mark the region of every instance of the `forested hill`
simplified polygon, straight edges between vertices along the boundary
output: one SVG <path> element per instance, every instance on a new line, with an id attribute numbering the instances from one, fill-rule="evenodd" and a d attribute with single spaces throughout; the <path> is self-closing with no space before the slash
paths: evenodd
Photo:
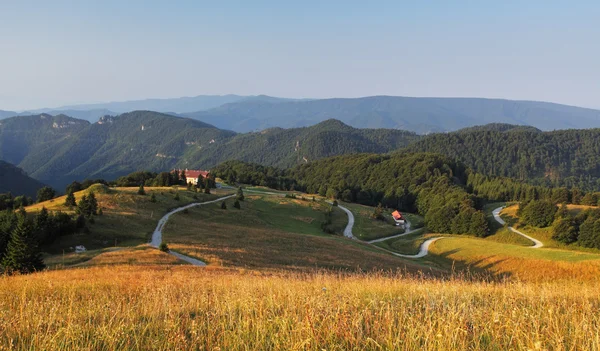
<path id="1" fill-rule="evenodd" d="M 163 171 L 174 167 L 187 168 L 210 168 L 226 160 L 235 159 L 283 167 L 287 167 L 334 155 L 365 152 L 384 153 L 403 147 L 420 138 L 417 134 L 398 130 L 373 129 L 363 130 L 353 128 L 335 120 L 326 121 L 312 127 L 291 129 L 271 129 L 256 133 L 241 134 L 216 128 L 200 121 L 149 111 L 136 111 L 113 117 L 107 116 L 92 124 L 88 122 L 63 116 L 41 115 L 9 118 L 0 122 L 0 158 L 18 165 L 33 177 L 62 190 L 65 184 L 86 178 L 101 178 L 112 179 L 138 170 Z"/>
<path id="2" fill-rule="evenodd" d="M 277 188 L 302 190 L 312 194 L 318 193 L 329 198 L 375 206 L 380 203 L 389 207 L 406 211 L 417 211 L 425 217 L 427 228 L 435 232 L 452 233 L 469 233 L 480 236 L 487 235 L 487 223 L 484 214 L 475 208 L 475 196 L 467 192 L 467 172 L 461 164 L 441 155 L 423 153 L 411 154 L 407 153 L 390 155 L 360 154 L 339 156 L 320 160 L 285 171 L 241 162 L 228 162 L 220 165 L 213 170 L 215 175 L 231 182 L 272 186 Z"/>
<path id="3" fill-rule="evenodd" d="M 185 115 L 213 124 L 218 127 L 241 132 L 260 130 L 273 127 L 291 128 L 312 125 L 328 119 L 334 118 L 356 128 L 392 128 L 412 131 L 422 134 L 436 132 L 455 131 L 462 128 L 489 123 L 506 123 L 518 125 L 529 125 L 544 130 L 576 128 L 600 128 L 600 111 L 564 105 L 543 102 L 472 98 L 424 98 L 385 96 L 370 97 L 345 99 L 341 98 L 301 101 L 292 101 L 272 103 L 265 101 L 244 100 L 222 105 L 216 108 Z"/>
<path id="4" fill-rule="evenodd" d="M 38 190 L 45 185 L 31 178 L 21 169 L 13 165 L 3 161 L 0 161 L 0 194 L 10 193 L 14 196 L 24 195 L 30 197 L 35 198 Z"/>
<path id="5" fill-rule="evenodd" d="M 486 129 L 482 127 L 464 130 L 452 133 L 430 135 L 406 148 L 403 152 L 430 152 L 443 154 L 461 161 L 478 173 L 489 175 L 504 176 L 539 184 L 575 186 L 585 190 L 600 190 L 600 129 L 576 130 L 567 130 L 544 132 L 526 127 L 502 128 L 492 127 Z"/>
<path id="6" fill-rule="evenodd" d="M 416 133 L 390 129 L 359 129 L 353 128 L 337 120 L 328 120 L 310 127 L 286 129 L 275 128 L 253 133 L 239 134 L 227 141 L 190 155 L 190 161 L 199 166 L 214 165 L 227 160 L 238 160 L 285 168 L 290 167 L 326 157 L 347 154 L 368 152 L 373 153 L 386 153 L 408 145 L 420 138 Z"/>

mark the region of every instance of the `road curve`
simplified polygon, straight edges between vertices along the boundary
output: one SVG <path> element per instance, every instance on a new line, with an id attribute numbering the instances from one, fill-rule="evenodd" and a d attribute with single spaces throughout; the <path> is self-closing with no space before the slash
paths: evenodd
<path id="1" fill-rule="evenodd" d="M 422 228 L 416 228 L 418 229 L 411 230 L 411 225 L 409 221 L 405 220 L 407 225 L 406 226 L 406 231 L 403 233 L 385 237 L 367 241 L 367 243 L 372 244 L 384 241 L 390 239 L 396 238 L 412 234 L 413 233 L 420 230 Z"/>
<path id="2" fill-rule="evenodd" d="M 343 232 L 344 236 L 350 239 L 357 239 L 353 234 L 352 230 L 354 225 L 355 220 L 354 216 L 350 210 L 345 207 L 338 204 L 338 207 L 343 210 L 347 214 L 348 218 L 348 222 Z"/>
<path id="3" fill-rule="evenodd" d="M 192 207 L 215 203 L 224 200 L 234 197 L 236 195 L 231 195 L 223 197 L 214 200 L 198 203 L 194 203 L 184 206 L 175 209 L 165 215 L 160 219 L 156 228 L 153 233 L 150 245 L 156 248 L 158 248 L 162 241 L 162 232 L 164 227 L 171 215 L 184 210 Z M 170 251 L 170 254 L 193 265 L 200 266 L 205 266 L 206 263 L 196 259 L 176 252 Z"/>
<path id="4" fill-rule="evenodd" d="M 442 237 L 435 237 L 437 238 L 432 238 L 427 240 L 421 244 L 419 251 L 417 254 L 413 255 L 402 254 L 394 252 L 388 250 L 384 250 L 396 256 L 406 258 L 420 258 L 424 257 L 428 254 L 429 250 L 429 246 L 434 242 L 438 240 L 444 238 Z"/>
<path id="5" fill-rule="evenodd" d="M 420 247 L 419 252 L 415 255 L 410 255 L 402 254 L 387 250 L 380 247 L 376 246 L 377 248 L 399 257 L 408 258 L 421 258 L 426 256 L 429 252 L 429 246 L 434 242 L 443 238 L 441 237 L 437 237 L 426 240 Z M 338 207 L 344 211 L 348 216 L 348 223 L 344 231 L 344 236 L 348 238 L 358 240 L 353 234 L 352 231 L 355 221 L 354 216 L 350 210 L 345 207 L 338 204 Z M 371 244 L 389 239 L 394 238 L 412 233 L 414 230 L 405 233 L 384 238 L 382 238 L 366 242 L 367 244 Z"/>
<path id="6" fill-rule="evenodd" d="M 540 241 L 532 237 L 521 232 L 510 226 L 509 225 L 508 229 L 513 232 L 526 238 L 532 241 L 534 244 L 533 246 L 529 246 L 529 248 L 540 248 L 544 246 L 544 244 Z M 500 217 L 500 213 L 504 207 L 500 207 L 493 210 L 492 214 L 493 214 L 495 220 L 502 225 L 504 225 L 507 223 Z"/>

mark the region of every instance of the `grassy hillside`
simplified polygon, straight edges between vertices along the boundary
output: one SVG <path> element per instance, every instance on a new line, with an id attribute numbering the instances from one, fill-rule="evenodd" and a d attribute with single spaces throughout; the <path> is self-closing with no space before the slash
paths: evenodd
<path id="1" fill-rule="evenodd" d="M 247 200 L 243 202 L 241 211 L 232 207 L 232 200 L 228 201 L 228 210 L 222 210 L 218 204 L 190 209 L 189 214 L 181 213 L 174 215 L 166 225 L 163 240 L 168 242 L 170 248 L 187 255 L 201 259 L 211 266 L 243 267 L 249 269 L 308 270 L 316 268 L 362 270 L 384 269 L 388 270 L 407 269 L 414 270 L 426 268 L 386 254 L 366 245 L 344 239 L 341 234 L 347 223 L 347 215 L 339 209 L 334 209 L 332 221 L 335 234 L 325 234 L 320 226 L 329 205 L 319 201 L 292 199 L 262 195 L 247 195 Z"/>
<path id="2" fill-rule="evenodd" d="M 95 224 L 88 223 L 89 233 L 83 233 L 59 237 L 57 241 L 44 249 L 49 255 L 71 253 L 76 245 L 83 245 L 89 250 L 94 250 L 93 255 L 103 253 L 102 249 L 114 247 L 133 246 L 148 243 L 159 219 L 171 209 L 193 202 L 200 202 L 214 199 L 229 193 L 225 191 L 213 191 L 213 194 L 207 194 L 191 192 L 183 188 L 146 188 L 146 195 L 137 195 L 138 188 L 108 188 L 97 184 L 88 189 L 74 194 L 78 201 L 83 195 L 93 191 L 103 212 L 102 216 L 95 217 Z M 45 207 L 50 211 L 60 211 L 69 213 L 74 211 L 64 205 L 66 195 L 52 200 L 27 207 L 27 212 L 33 214 Z M 150 198 L 153 193 L 156 198 L 156 203 L 151 202 Z M 175 194 L 179 194 L 179 200 L 175 199 Z M 73 259 L 78 255 L 73 254 Z M 55 260 L 51 262 L 63 262 Z"/>

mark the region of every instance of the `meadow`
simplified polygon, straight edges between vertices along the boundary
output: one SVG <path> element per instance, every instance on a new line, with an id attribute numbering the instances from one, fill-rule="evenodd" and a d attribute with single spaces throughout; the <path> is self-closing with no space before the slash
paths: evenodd
<path id="1" fill-rule="evenodd" d="M 581 282 L 539 283 L 498 281 L 459 276 L 436 279 L 403 273 L 385 273 L 355 274 L 326 272 L 296 273 L 259 272 L 241 269 L 199 268 L 188 266 L 142 266 L 127 265 L 60 271 L 48 271 L 32 275 L 0 278 L 0 349 L 21 350 L 117 350 L 452 350 L 600 350 L 599 282 Z"/>
<path id="2" fill-rule="evenodd" d="M 331 206 L 323 202 L 252 194 L 247 194 L 239 210 L 232 207 L 233 199 L 226 201 L 227 210 L 221 209 L 219 204 L 194 208 L 185 213 L 178 213 L 171 217 L 164 230 L 163 239 L 172 250 L 200 259 L 211 266 L 242 267 L 250 269 L 306 271 L 317 268 L 342 269 L 357 271 L 378 269 L 387 270 L 407 269 L 413 271 L 429 269 L 419 264 L 399 259 L 364 243 L 343 238 L 342 232 L 347 223 L 347 215 L 338 208 L 333 207 L 332 224 L 336 234 L 325 234 L 320 227 L 325 211 Z"/>

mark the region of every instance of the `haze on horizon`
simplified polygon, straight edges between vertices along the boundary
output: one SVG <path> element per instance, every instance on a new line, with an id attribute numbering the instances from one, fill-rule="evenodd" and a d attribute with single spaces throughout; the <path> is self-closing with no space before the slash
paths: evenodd
<path id="1" fill-rule="evenodd" d="M 305 1 L 288 4 L 274 1 L 242 2 L 179 1 L 175 4 L 136 0 L 126 2 L 111 0 L 101 2 L 56 0 L 52 1 L 0 2 L 0 78 L 0 110 L 23 110 L 85 103 L 203 95 L 267 95 L 298 98 L 355 97 L 379 95 L 498 98 L 547 101 L 600 109 L 600 47 L 597 43 L 600 33 L 600 3 L 593 1 L 528 1 L 478 2 L 470 1 L 414 3 L 391 1 L 368 2 Z"/>

